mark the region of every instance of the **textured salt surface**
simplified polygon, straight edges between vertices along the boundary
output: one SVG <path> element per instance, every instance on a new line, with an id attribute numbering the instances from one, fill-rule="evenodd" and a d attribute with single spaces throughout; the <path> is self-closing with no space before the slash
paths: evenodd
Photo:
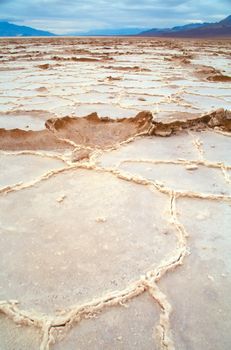
<path id="1" fill-rule="evenodd" d="M 105 312 L 96 319 L 85 320 L 77 327 L 71 330 L 69 335 L 62 341 L 51 348 L 57 350 L 66 349 L 70 350 L 81 349 L 88 349 L 95 350 L 100 348 L 105 349 L 133 349 L 137 348 L 142 349 L 152 349 L 157 350 L 158 348 L 155 343 L 155 327 L 158 323 L 159 313 L 158 307 L 149 295 L 143 294 L 130 302 L 122 306 L 105 310 Z M 58 333 L 56 337 L 62 338 L 62 333 Z"/>
<path id="2" fill-rule="evenodd" d="M 103 349 L 188 349 L 229 350 L 231 341 L 229 329 L 231 325 L 230 275 L 231 271 L 229 225 L 231 217 L 231 171 L 230 146 L 231 117 L 229 112 L 231 100 L 229 84 L 230 65 L 228 59 L 231 52 L 230 41 L 190 41 L 131 38 L 33 38 L 0 39 L 1 54 L 0 61 L 0 255 L 0 350 Z"/>
<path id="3" fill-rule="evenodd" d="M 18 299 L 23 295 L 23 307 L 27 309 L 36 304 L 36 310 L 53 312 L 57 308 L 66 307 L 76 302 L 83 303 L 94 297 L 100 297 L 103 293 L 115 289 L 123 289 L 132 281 L 138 279 L 141 274 L 157 266 L 159 262 L 170 255 L 172 249 L 176 244 L 174 230 L 169 223 L 170 219 L 168 198 L 157 192 L 153 193 L 144 187 L 120 180 L 110 174 L 99 173 L 92 171 L 77 170 L 57 175 L 49 180 L 30 188 L 12 193 L 0 198 L 1 218 L 1 246 L 2 267 L 0 281 L 4 288 L 1 292 L 1 299 Z M 159 211 L 162 211 L 162 218 L 159 217 Z M 135 201 L 139 198 L 139 206 Z M 97 285 L 95 280 L 97 275 Z"/>
<path id="4" fill-rule="evenodd" d="M 42 335 L 38 328 L 34 327 L 27 327 L 22 325 L 18 325 L 7 317 L 0 315 L 1 343 L 1 349 L 12 349 L 23 350 L 28 349 L 35 350 L 39 349 L 40 343 L 41 343 Z"/>
<path id="5" fill-rule="evenodd" d="M 231 303 L 230 289 L 231 279 L 230 275 L 231 271 L 231 261 L 230 256 L 231 242 L 229 234 L 230 230 L 231 208 L 230 204 L 216 202 L 192 200 L 179 200 L 178 208 L 181 221 L 189 233 L 189 238 L 188 242 L 190 247 L 191 255 L 185 260 L 185 264 L 174 273 L 174 277 L 170 273 L 160 283 L 161 289 L 169 296 L 169 300 L 174 307 L 174 311 L 172 314 L 172 326 L 176 343 L 180 349 L 221 349 L 228 350 L 230 347 L 230 336 L 229 331 L 230 327 Z M 177 285 L 177 288 L 172 288 L 173 284 Z"/>
<path id="6" fill-rule="evenodd" d="M 31 181 L 35 178 L 41 176 L 49 171 L 61 168 L 63 168 L 64 164 L 61 160 L 55 159 L 51 157 L 47 158 L 34 154 L 30 154 L 25 152 L 25 154 L 17 154 L 2 152 L 0 158 L 0 165 L 1 169 L 0 178 L 0 186 L 3 187 L 13 185 L 17 183 L 23 182 L 27 182 Z M 52 156 L 55 157 L 55 155 Z"/>

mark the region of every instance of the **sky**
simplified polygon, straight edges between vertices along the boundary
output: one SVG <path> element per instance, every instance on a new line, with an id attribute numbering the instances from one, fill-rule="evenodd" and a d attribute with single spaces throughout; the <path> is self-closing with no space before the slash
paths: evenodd
<path id="1" fill-rule="evenodd" d="M 123 28 L 130 28 L 134 27 L 143 28 L 163 28 L 190 23 L 211 22 L 216 22 L 226 17 L 231 14 L 231 0 L 119 0 L 115 1 L 111 0 L 86 0 L 82 1 L 78 0 L 0 0 L 0 20 L 5 20 L 20 25 L 26 25 L 34 28 L 46 30 L 59 34 L 75 32 L 84 32 L 94 29 Z"/>

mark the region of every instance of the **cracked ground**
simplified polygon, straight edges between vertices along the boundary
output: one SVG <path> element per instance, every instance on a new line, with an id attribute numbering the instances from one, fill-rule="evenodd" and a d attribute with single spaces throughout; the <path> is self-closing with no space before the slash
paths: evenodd
<path id="1" fill-rule="evenodd" d="M 229 350 L 231 343 L 230 329 L 231 323 L 231 242 L 230 233 L 231 211 L 231 154 L 230 150 L 231 120 L 230 63 L 231 45 L 229 40 L 180 40 L 132 38 L 59 38 L 29 39 L 0 39 L 0 42 L 0 268 L 0 350 L 96 350 L 100 349 L 185 350 Z"/>

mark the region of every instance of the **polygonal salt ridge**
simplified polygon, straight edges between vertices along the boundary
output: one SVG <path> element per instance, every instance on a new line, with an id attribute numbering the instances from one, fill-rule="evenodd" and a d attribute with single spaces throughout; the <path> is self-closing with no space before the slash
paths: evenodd
<path id="1" fill-rule="evenodd" d="M 33 307 L 34 303 L 38 303 L 38 309 L 51 310 L 55 308 L 74 303 L 77 299 L 83 302 L 97 295 L 101 295 L 107 290 L 120 289 L 146 271 L 155 266 L 169 254 L 175 246 L 175 237 L 170 222 L 169 203 L 164 196 L 149 191 L 145 187 L 122 181 L 109 174 L 89 173 L 80 170 L 74 174 L 70 172 L 46 181 L 35 187 L 12 193 L 0 200 L 2 209 L 1 222 L 3 231 L 1 235 L 2 245 L 5 251 L 3 261 L 5 265 L 1 275 L 3 282 L 10 272 L 12 279 L 9 284 L 5 283 L 6 289 L 3 293 L 1 299 L 10 298 L 22 300 L 20 295 L 24 295 L 22 302 L 26 307 Z M 15 205 L 9 214 L 8 208 L 14 198 Z M 95 286 L 95 277 L 99 271 L 101 275 L 98 279 L 98 287 Z M 147 232 L 146 236 L 141 237 L 146 241 L 140 242 L 140 232 Z M 136 205 L 135 196 L 139 195 L 139 206 Z M 20 243 L 27 238 L 26 247 Z M 76 271 L 76 260 L 77 256 L 79 270 Z M 113 276 L 113 280 L 105 281 L 109 276 Z M 16 219 L 12 226 L 12 214 Z M 115 193 L 122 193 L 120 199 Z M 128 262 L 135 257 L 132 265 Z M 63 201 L 57 200 L 63 195 Z M 49 302 L 46 296 L 49 290 Z M 124 227 L 127 232 L 124 236 Z M 24 265 L 23 275 L 21 269 Z M 25 280 L 25 267 L 27 271 Z M 149 212 L 150 218 L 146 218 Z M 130 207 L 125 203 L 129 202 Z"/>
<path id="2" fill-rule="evenodd" d="M 204 158 L 210 162 L 218 163 L 226 165 L 230 165 L 231 163 L 231 155 L 229 151 L 228 152 L 230 145 L 230 133 L 222 133 L 218 130 L 214 130 L 216 131 L 215 133 L 209 130 L 208 131 L 204 131 L 200 133 L 198 139 L 200 142 L 203 149 L 204 157 Z"/>
<path id="3" fill-rule="evenodd" d="M 230 165 L 226 163 L 210 161 L 206 160 L 203 144 L 200 138 L 200 134 L 194 133 L 195 134 L 181 135 L 163 139 L 154 138 L 143 138 L 114 151 L 104 154 L 97 159 L 98 163 L 105 167 L 118 168 L 136 176 L 142 176 L 162 186 L 163 191 L 167 188 L 173 189 L 177 196 L 188 196 L 200 198 L 221 199 L 230 199 L 230 180 L 229 173 Z M 218 149 L 220 143 L 224 149 L 223 155 L 228 154 L 225 151 L 229 144 L 229 138 L 222 135 L 216 135 L 224 143 L 218 142 Z M 205 131 L 202 135 L 206 135 Z M 180 146 L 176 146 L 178 142 Z"/>
<path id="4" fill-rule="evenodd" d="M 154 282 L 161 278 L 166 272 L 181 264 L 186 253 L 186 232 L 183 226 L 179 222 L 177 218 L 176 203 L 176 194 L 170 189 L 163 188 L 162 184 L 151 184 L 151 181 L 140 177 L 125 173 L 115 169 L 112 173 L 122 179 L 147 186 L 158 189 L 160 192 L 168 194 L 171 205 L 170 204 L 171 221 L 177 230 L 178 236 L 179 254 L 175 256 L 170 255 L 170 262 L 160 266 L 155 273 L 147 274 L 146 278 L 142 278 L 133 286 L 130 285 L 120 293 L 109 294 L 104 300 L 92 301 L 90 306 L 70 309 L 70 313 L 67 315 L 55 320 L 51 317 L 38 315 L 36 319 L 35 313 L 20 312 L 17 308 L 14 301 L 7 303 L 1 303 L 0 308 L 3 312 L 10 316 L 16 322 L 21 322 L 30 325 L 36 325 L 42 329 L 43 337 L 41 348 L 46 350 L 49 346 L 49 343 L 52 337 L 51 326 L 52 324 L 52 330 L 66 325 L 72 321 L 77 321 L 84 317 L 91 317 L 94 315 L 106 305 L 110 306 L 130 300 L 131 297 L 137 296 L 147 290 L 159 304 L 161 309 L 161 315 L 158 328 L 161 341 L 161 347 L 164 349 L 173 349 L 171 338 L 170 324 L 171 306 L 166 298 L 157 287 Z M 207 162 L 205 155 L 206 151 L 201 146 L 201 141 L 197 142 L 197 137 L 194 141 L 195 160 Z M 65 205 L 67 197 L 63 192 L 57 198 L 57 205 Z M 149 44 L 152 52 L 159 42 L 159 47 L 163 46 L 162 52 L 167 49 L 159 41 L 154 41 Z M 107 223 L 106 217 L 102 215 L 96 218 L 97 224 L 103 224 Z M 191 167 L 190 171 L 193 173 L 196 163 L 191 163 L 189 161 L 187 166 Z M 168 45 L 172 47 L 170 48 L 176 50 L 180 49 L 176 43 L 172 46 L 170 40 Z M 139 44 L 142 49 L 147 46 L 147 42 Z M 99 41 L 96 44 L 100 50 L 103 47 Z M 95 165 L 88 165 L 88 169 L 96 169 Z M 36 188 L 33 183 L 30 187 L 33 193 Z M 7 195 L 10 196 L 17 193 L 17 196 L 24 191 L 12 193 Z M 213 281 L 214 276 L 209 275 L 208 281 Z M 161 70 L 161 74 L 167 75 L 166 70 Z M 9 80 L 9 72 L 7 72 L 6 80 Z M 200 199 L 201 206 L 206 203 Z M 183 69 L 177 72 L 185 74 Z M 186 151 L 186 158 L 190 159 L 189 155 Z M 197 44 L 197 48 L 193 48 L 197 50 L 199 46 L 204 44 Z M 48 77 L 45 74 L 41 81 Z M 119 45 L 119 48 L 122 52 L 123 47 Z M 61 44 L 58 49 L 64 49 Z M 169 75 L 167 79 L 175 78 Z M 19 186 L 17 191 L 24 188 Z M 160 161 L 162 154 L 162 149 L 160 152 Z M 215 156 L 219 158 L 219 151 Z M 5 87 L 10 85 L 4 82 Z M 174 149 L 174 142 L 171 148 Z M 227 152 L 220 153 L 227 155 Z M 224 168 L 223 171 L 230 171 Z M 151 69 L 156 69 L 153 65 Z M 77 75 L 81 71 L 76 71 Z M 38 79 L 38 75 L 33 78 Z M 93 83 L 89 79 L 88 83 Z M 174 158 L 172 152 L 170 156 Z M 218 203 L 216 199 L 213 203 Z M 196 273 L 195 279 L 198 277 Z M 218 163 L 219 159 L 215 161 Z"/>
<path id="5" fill-rule="evenodd" d="M 2 52 L 6 57 L 5 67 L 6 71 L 3 70 L 1 76 L 5 90 L 13 82 L 13 86 L 23 87 L 28 92 L 25 92 L 25 97 L 29 96 L 27 86 L 31 87 L 36 82 L 41 82 L 40 88 L 42 84 L 51 85 L 47 80 L 47 76 L 54 82 L 53 87 L 58 84 L 62 87 L 70 86 L 74 79 L 76 86 L 81 86 L 81 90 L 90 88 L 93 82 L 99 84 L 102 76 L 101 72 L 107 77 L 112 71 L 103 67 L 99 67 L 98 62 L 74 62 L 78 58 L 86 59 L 86 51 L 93 58 L 100 55 L 100 58 L 114 59 L 114 67 L 124 65 L 132 70 L 123 77 L 123 81 L 128 84 L 121 87 L 121 93 L 129 92 L 132 96 L 134 85 L 130 78 L 133 75 L 131 61 L 142 62 L 142 66 L 138 67 L 137 77 L 141 76 L 142 78 L 139 84 L 143 90 L 148 88 L 146 84 L 150 79 L 151 75 L 154 82 L 174 82 L 175 90 L 180 90 L 182 85 L 182 75 L 186 76 L 188 81 L 192 81 L 192 84 L 199 85 L 201 81 L 195 81 L 192 76 L 195 66 L 189 63 L 186 68 L 184 62 L 175 69 L 169 62 L 162 61 L 160 65 L 160 55 L 176 57 L 176 55 L 191 58 L 198 54 L 199 43 L 186 50 L 177 45 L 173 46 L 168 42 L 161 44 L 157 41 L 149 45 L 146 41 L 143 47 L 139 42 L 135 45 L 131 42 L 127 43 L 130 48 L 127 54 L 123 55 L 125 59 L 121 60 L 121 54 L 124 46 L 120 43 L 118 49 L 108 50 L 109 54 L 100 46 L 93 47 L 94 43 L 86 40 L 85 44 L 81 43 L 77 39 L 76 43 L 80 45 L 79 52 L 72 48 L 73 44 L 63 45 L 53 45 L 51 41 L 39 47 L 40 53 L 36 52 L 38 48 L 26 42 L 24 50 L 28 51 L 28 55 L 23 54 L 13 45 L 7 55 L 8 45 L 5 41 L 3 46 L 6 49 Z M 75 97 L 74 93 L 69 93 L 70 99 L 62 106 L 62 99 L 57 100 L 55 88 L 50 91 L 53 96 L 53 102 L 47 104 L 47 108 L 55 108 L 56 112 L 61 114 L 61 110 L 65 111 L 70 110 L 69 104 L 75 101 Z M 20 71 L 20 79 L 17 79 L 18 71 L 8 71 L 16 67 L 22 68 L 22 62 L 26 60 L 28 68 Z M 34 67 L 40 64 L 49 64 L 50 69 L 43 71 Z M 206 84 L 212 87 L 217 91 L 218 86 L 225 86 L 220 83 L 213 84 L 206 80 Z M 81 104 L 86 110 L 83 115 L 94 111 L 88 110 L 88 106 Z M 57 57 L 64 60 L 57 63 L 50 58 Z M 226 57 L 224 48 L 222 48 L 219 55 L 224 56 L 224 62 Z M 97 64 L 97 71 L 92 70 L 92 66 Z M 119 107 L 117 97 L 113 100 Z M 147 71 L 143 73 L 138 72 L 143 68 Z M 215 54 L 212 50 L 206 54 Z M 12 50 L 17 55 L 10 55 Z M 126 87 L 129 84 L 131 87 L 128 91 Z M 110 105 L 105 105 L 105 109 L 110 108 Z M 158 94 L 154 89 L 152 95 Z M 97 96 L 93 102 L 98 103 Z M 13 67 L 9 59 L 13 59 Z M 113 45 L 110 41 L 106 45 Z M 72 62 L 66 61 L 66 59 L 73 60 Z M 220 106 L 215 103 L 215 108 Z M 88 45 L 92 46 L 90 51 Z M 220 47 L 224 44 L 219 43 Z M 59 75 L 63 78 L 58 79 Z M 155 76 L 152 75 L 155 70 Z M 125 113 L 126 109 L 121 111 Z M 218 91 L 215 95 L 219 95 Z M 8 106 L 8 110 L 12 107 Z M 35 59 L 36 64 L 33 63 Z M 76 111 L 78 115 L 78 108 Z"/>
<path id="6" fill-rule="evenodd" d="M 0 152 L 0 166 L 1 170 L 0 175 L 0 189 L 7 187 L 13 186 L 17 184 L 21 184 L 31 182 L 36 179 L 52 171 L 64 168 L 65 166 L 64 160 L 62 158 L 59 154 L 54 153 L 32 152 L 27 151 L 23 152 Z"/>
<path id="7" fill-rule="evenodd" d="M 231 159 L 227 151 L 229 144 L 229 138 L 225 134 L 209 131 L 193 132 L 187 129 L 187 131 L 167 138 L 157 137 L 139 137 L 135 140 L 133 142 L 123 143 L 121 147 L 112 151 L 103 153 L 98 162 L 104 166 L 116 166 L 126 160 L 139 160 L 168 161 L 172 161 L 182 163 L 184 163 L 184 160 L 189 162 L 192 161 L 197 162 L 202 164 L 207 162 L 219 166 L 223 163 L 228 166 L 231 162 Z M 221 157 L 222 162 L 217 159 L 212 159 L 209 153 L 215 153 L 218 152 L 217 157 Z"/>
<path id="8" fill-rule="evenodd" d="M 165 162 L 146 160 L 139 160 L 135 161 L 131 160 L 123 161 L 119 167 L 127 172 L 138 176 L 140 175 L 145 178 L 155 182 L 161 183 L 165 186 L 172 189 L 181 195 L 188 193 L 208 194 L 216 196 L 222 195 L 227 196 L 231 195 L 230 183 L 223 174 L 223 168 L 218 166 L 216 167 L 211 164 L 207 166 L 200 162 L 174 161 Z"/>
<path id="9" fill-rule="evenodd" d="M 41 110 L 42 111 L 20 111 L 14 110 L 14 112 L 10 112 L 6 113 L 0 112 L 0 128 L 8 130 L 12 129 L 31 130 L 37 131 L 35 130 L 43 130 L 45 126 L 45 121 L 49 118 L 54 117 L 54 114 Z M 20 90 L 18 91 L 15 93 L 20 95 Z"/>
<path id="10" fill-rule="evenodd" d="M 102 314 L 87 320 L 83 320 L 78 326 L 71 329 L 70 333 L 66 335 L 65 330 L 59 329 L 54 329 L 52 333 L 55 338 L 61 340 L 50 348 L 56 350 L 66 349 L 73 350 L 77 347 L 80 349 L 97 349 L 101 348 L 128 349 L 135 349 L 133 348 L 146 349 L 148 348 L 158 350 L 158 345 L 155 339 L 155 327 L 157 326 L 159 319 L 159 309 L 157 304 L 153 302 L 153 298 L 145 293 L 141 295 L 123 305 L 119 305 L 115 308 L 107 308 Z"/>
<path id="11" fill-rule="evenodd" d="M 230 283 L 231 261 L 230 256 L 231 242 L 229 233 L 230 229 L 231 208 L 229 203 L 224 202 L 193 199 L 179 199 L 177 204 L 179 218 L 189 234 L 188 243 L 190 247 L 190 256 L 185 259 L 183 266 L 175 271 L 174 274 L 168 274 L 160 281 L 159 285 L 161 289 L 168 297 L 169 302 L 174 306 L 174 311 L 171 316 L 171 322 L 175 343 L 179 348 L 186 349 L 201 349 L 205 348 L 212 349 L 229 349 L 230 339 L 230 335 L 228 331 L 230 327 L 231 314 Z"/>
<path id="12" fill-rule="evenodd" d="M 155 137 L 149 137 L 147 136 L 138 138 L 132 142 L 123 144 L 122 147 L 116 149 L 109 152 L 104 152 L 98 159 L 98 164 L 104 167 L 117 167 L 122 162 L 129 159 L 138 160 L 142 160 L 146 159 L 151 160 L 170 160 L 174 161 L 182 159 L 183 160 L 198 160 L 198 150 L 193 145 L 194 138 L 191 135 L 184 133 L 177 135 L 173 135 L 169 138 Z"/>
<path id="13" fill-rule="evenodd" d="M 56 327 L 67 324 L 71 322 L 79 320 L 83 317 L 87 317 L 90 311 L 94 313 L 100 311 L 105 306 L 116 305 L 121 302 L 128 300 L 133 297 L 142 293 L 147 289 L 153 297 L 161 305 L 162 311 L 160 319 L 160 326 L 157 327 L 157 333 L 160 343 L 169 343 L 169 349 L 173 349 L 169 324 L 169 315 L 171 311 L 171 307 L 161 292 L 156 285 L 154 281 L 157 280 L 170 269 L 171 269 L 182 263 L 182 261 L 187 252 L 185 245 L 185 241 L 186 233 L 177 220 L 176 213 L 174 195 L 171 194 L 170 212 L 171 216 L 171 221 L 175 228 L 178 232 L 177 236 L 179 241 L 178 248 L 174 254 L 170 256 L 169 260 L 161 262 L 157 269 L 147 275 L 148 279 L 137 281 L 134 285 L 130 285 L 128 288 L 121 292 L 115 292 L 98 301 L 97 300 L 90 303 L 89 305 L 72 308 L 67 315 L 53 320 L 46 317 L 40 317 L 35 314 L 24 312 L 22 315 L 14 304 L 2 302 L 1 311 L 14 318 L 16 322 L 23 322 L 28 325 L 35 324 L 39 327 L 42 327 L 44 334 L 43 341 L 41 344 L 41 349 L 47 349 L 48 343 L 52 340 L 50 330 Z M 124 175 L 123 179 L 141 184 L 146 184 L 144 182 L 128 178 Z M 105 220 L 101 221 L 97 220 L 99 222 L 105 222 Z"/>
<path id="14" fill-rule="evenodd" d="M 0 342 L 1 350 L 9 349 L 10 350 L 16 349 L 19 350 L 27 349 L 34 350 L 38 350 L 40 346 L 42 339 L 42 335 L 39 328 L 31 326 L 30 328 L 25 325 L 20 326 L 12 320 L 6 316 L 0 314 Z"/>

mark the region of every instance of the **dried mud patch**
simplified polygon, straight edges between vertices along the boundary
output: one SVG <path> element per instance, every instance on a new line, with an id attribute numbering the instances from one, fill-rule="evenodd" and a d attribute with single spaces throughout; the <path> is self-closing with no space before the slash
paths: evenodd
<path id="1" fill-rule="evenodd" d="M 38 65 L 37 67 L 44 70 L 49 69 L 51 66 L 48 64 L 40 64 L 42 65 Z"/>
<path id="2" fill-rule="evenodd" d="M 76 56 L 70 57 L 64 57 L 58 56 L 54 56 L 53 55 L 52 60 L 59 61 L 65 61 L 82 62 L 101 62 L 106 60 L 108 59 L 104 57 L 103 59 L 101 58 L 82 57 L 74 57 Z"/>
<path id="3" fill-rule="evenodd" d="M 138 134 L 147 134 L 150 128 L 152 119 L 152 114 L 148 112 L 142 112 L 133 118 L 125 118 L 117 120 L 113 120 L 109 118 L 101 118 L 95 113 L 82 118 L 65 117 L 60 119 L 58 118 L 48 119 L 45 125 L 49 130 L 59 137 L 69 139 L 77 144 L 93 147 L 107 148 L 127 140 L 130 138 L 134 137 Z"/>
<path id="4" fill-rule="evenodd" d="M 142 135 L 149 135 L 166 137 L 186 130 L 204 130 L 208 128 L 212 129 L 216 128 L 222 131 L 231 132 L 231 112 L 223 109 L 219 109 L 208 114 L 197 116 L 190 119 L 188 114 L 185 114 L 185 119 L 181 115 L 182 119 L 170 121 L 159 121 L 154 119 L 151 112 L 145 111 L 138 113 L 135 117 L 118 119 L 114 120 L 107 117 L 101 119 L 95 112 L 85 117 L 72 117 L 54 118 L 48 119 L 45 123 L 46 129 L 36 131 L 16 129 L 7 130 L 5 129 L 0 129 L 0 149 L 5 150 L 36 150 L 41 149 L 45 150 L 60 149 L 72 149 L 78 146 L 94 148 L 107 149 L 128 141 Z M 84 159 L 85 156 L 80 155 L 80 159 Z"/>
<path id="5" fill-rule="evenodd" d="M 153 126 L 150 132 L 150 134 L 161 136 L 169 136 L 174 133 L 181 131 L 184 129 L 195 130 L 202 130 L 208 127 L 213 128 L 218 127 L 225 131 L 231 131 L 231 112 L 227 110 L 221 109 L 212 112 L 201 116 L 189 119 L 181 120 L 177 120 L 169 122 L 159 122 L 153 121 Z"/>
<path id="6" fill-rule="evenodd" d="M 210 75 L 207 79 L 210 81 L 219 82 L 229 82 L 231 81 L 231 77 L 229 76 L 228 76 L 221 74 L 216 74 L 211 76 Z"/>
<path id="7" fill-rule="evenodd" d="M 210 81 L 217 82 L 229 82 L 231 81 L 231 77 L 226 75 L 223 75 L 221 71 L 211 66 L 200 66 L 196 68 L 195 73 L 195 74 L 198 78 Z"/>
<path id="8" fill-rule="evenodd" d="M 185 54 L 187 55 L 174 55 L 171 57 L 165 57 L 164 60 L 167 61 L 177 63 L 181 65 L 181 64 L 183 65 L 187 65 L 191 64 L 191 59 L 195 56 L 188 54 L 189 55 Z"/>
<path id="9" fill-rule="evenodd" d="M 111 69 L 121 71 L 125 71 L 126 73 L 126 71 L 130 72 L 128 71 L 135 72 L 151 72 L 151 70 L 147 68 L 143 68 L 138 66 L 105 66 L 107 67 L 102 67 L 106 69 Z"/>
<path id="10" fill-rule="evenodd" d="M 17 129 L 8 130 L 4 129 L 0 129 L 0 150 L 35 150 L 42 149 L 44 150 L 71 149 L 74 147 L 64 141 L 58 139 L 51 133 L 47 130 L 35 131 L 28 131 Z"/>

